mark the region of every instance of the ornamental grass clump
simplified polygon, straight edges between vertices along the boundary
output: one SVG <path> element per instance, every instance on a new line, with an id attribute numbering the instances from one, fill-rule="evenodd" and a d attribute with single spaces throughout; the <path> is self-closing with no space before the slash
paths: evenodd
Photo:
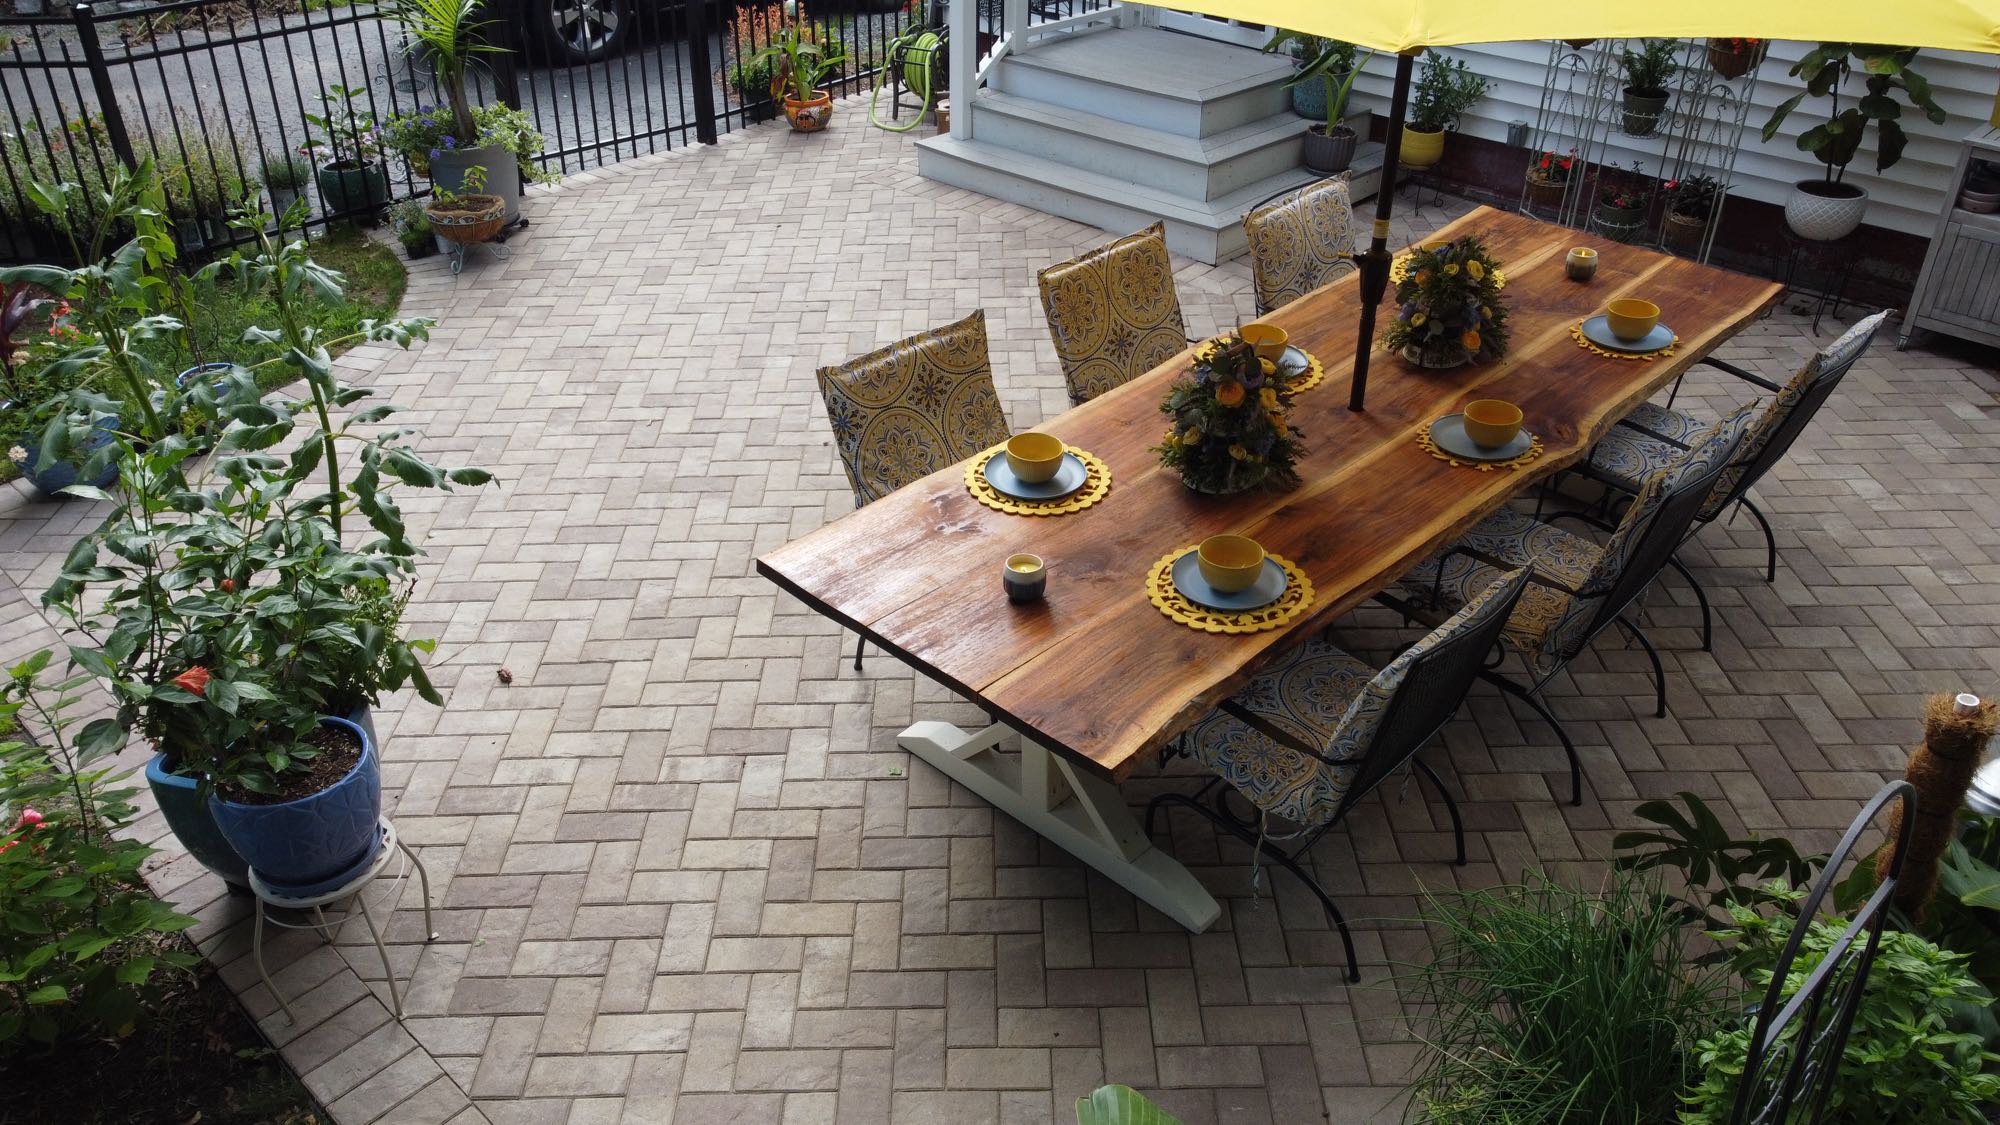
<path id="1" fill-rule="evenodd" d="M 1654 881 L 1615 871 L 1596 894 L 1534 877 L 1515 887 L 1427 894 L 1423 918 L 1435 936 L 1433 960 L 1411 966 L 1408 997 L 1429 1014 L 1417 1025 L 1423 1043 L 1410 1107 L 1430 1121 L 1452 1125 L 1520 1123 L 1653 1123 L 1673 1120 L 1678 1094 L 1701 1075 L 1692 1045 L 1722 1027 L 1737 997 L 1725 969 L 1690 964 L 1694 934 L 1678 901 L 1660 893 Z"/>
<path id="2" fill-rule="evenodd" d="M 1214 494 L 1234 493 L 1261 485 L 1288 486 L 1299 482 L 1294 463 L 1303 453 L 1299 432 L 1289 421 L 1291 393 L 1271 361 L 1260 359 L 1252 345 L 1232 334 L 1203 345 L 1195 351 L 1193 377 L 1180 379 L 1170 389 L 1160 408 L 1171 422 L 1156 450 L 1163 464 L 1179 471 L 1185 484 L 1196 491 Z"/>
<path id="3" fill-rule="evenodd" d="M 1420 247 L 1409 255 L 1395 291 L 1397 315 L 1384 336 L 1384 345 L 1402 352 L 1406 359 L 1425 367 L 1452 367 L 1468 362 L 1491 362 L 1505 353 L 1508 344 L 1507 309 L 1501 298 L 1499 265 L 1476 236 L 1465 236 L 1457 240 Z"/>

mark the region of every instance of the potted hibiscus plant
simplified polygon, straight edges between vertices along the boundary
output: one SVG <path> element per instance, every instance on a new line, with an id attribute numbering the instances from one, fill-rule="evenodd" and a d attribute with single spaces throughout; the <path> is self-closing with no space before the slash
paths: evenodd
<path id="1" fill-rule="evenodd" d="M 447 488 L 490 481 L 484 470 L 434 466 L 409 445 L 411 431 L 377 426 L 395 407 L 362 405 L 370 392 L 336 379 L 328 349 L 357 339 L 407 344 L 428 334 L 427 318 L 369 321 L 350 337 L 323 339 L 303 316 L 302 302 L 342 300 L 342 276 L 311 261 L 304 241 L 283 242 L 265 231 L 270 215 L 237 220 L 256 248 L 207 267 L 205 282 L 227 273 L 240 291 L 266 295 L 277 323 L 252 333 L 285 346 L 282 359 L 304 382 L 301 398 L 259 400 L 253 369 L 234 368 L 219 394 L 209 382 L 151 388 L 144 432 L 117 442 L 118 485 L 95 493 L 110 505 L 103 523 L 77 541 L 42 601 L 66 627 L 73 663 L 108 684 L 117 709 L 83 728 L 78 741 L 91 750 L 115 751 L 135 732 L 159 750 L 147 773 L 169 824 L 195 857 L 229 881 L 242 882 L 246 862 L 272 884 L 302 894 L 338 885 L 371 860 L 379 846 L 380 769 L 367 705 L 407 684 L 432 703 L 442 702 L 419 662 L 430 642 L 405 638 L 399 628 L 418 557 L 393 496 L 396 486 Z M 187 435 L 158 422 L 188 413 L 221 430 L 212 472 L 195 478 L 188 471 L 195 450 Z M 61 288 L 64 270 L 37 266 L 49 288 Z"/>

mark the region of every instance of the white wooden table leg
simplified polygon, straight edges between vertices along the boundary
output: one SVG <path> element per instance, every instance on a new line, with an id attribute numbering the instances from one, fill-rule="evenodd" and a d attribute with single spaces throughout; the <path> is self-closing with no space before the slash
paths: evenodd
<path id="1" fill-rule="evenodd" d="M 1196 934 L 1211 926 L 1220 914 L 1219 904 L 1187 869 L 1148 840 L 1115 786 L 1077 768 L 1053 752 L 999 724 L 971 733 L 946 722 L 920 721 L 898 735 L 898 744 L 1039 834 L 1071 853 Z M 1018 751 L 1002 750 L 1009 742 L 1018 742 Z"/>

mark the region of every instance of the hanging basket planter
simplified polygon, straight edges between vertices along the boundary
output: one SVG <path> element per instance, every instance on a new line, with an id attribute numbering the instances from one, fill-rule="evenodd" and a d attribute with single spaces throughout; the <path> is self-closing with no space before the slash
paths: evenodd
<path id="1" fill-rule="evenodd" d="M 439 238 L 461 245 L 487 242 L 496 237 L 505 225 L 505 202 L 500 196 L 472 194 L 460 196 L 446 202 L 434 202 L 426 207 L 425 212 L 433 231 Z"/>
<path id="2" fill-rule="evenodd" d="M 1707 63 L 1718 75 L 1726 79 L 1738 79 L 1754 70 L 1763 59 L 1764 45 L 1753 40 L 1710 39 L 1706 51 Z"/>
<path id="3" fill-rule="evenodd" d="M 1567 189 L 1567 182 L 1538 176 L 1533 170 L 1526 174 L 1526 193 L 1529 202 L 1538 209 L 1553 211 L 1561 208 Z"/>

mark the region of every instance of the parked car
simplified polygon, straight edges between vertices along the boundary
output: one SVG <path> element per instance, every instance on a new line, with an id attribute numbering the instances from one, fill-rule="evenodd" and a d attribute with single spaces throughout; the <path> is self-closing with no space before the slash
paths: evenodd
<path id="1" fill-rule="evenodd" d="M 685 0 L 498 0 L 498 4 L 517 8 L 509 22 L 517 25 L 525 41 L 550 62 L 573 64 L 597 62 L 628 48 L 636 39 L 681 35 Z M 908 0 L 820 0 L 807 6 L 813 18 L 855 14 L 885 14 L 900 11 Z M 707 0 L 706 24 L 711 35 L 723 29 L 733 11 L 752 0 Z"/>

